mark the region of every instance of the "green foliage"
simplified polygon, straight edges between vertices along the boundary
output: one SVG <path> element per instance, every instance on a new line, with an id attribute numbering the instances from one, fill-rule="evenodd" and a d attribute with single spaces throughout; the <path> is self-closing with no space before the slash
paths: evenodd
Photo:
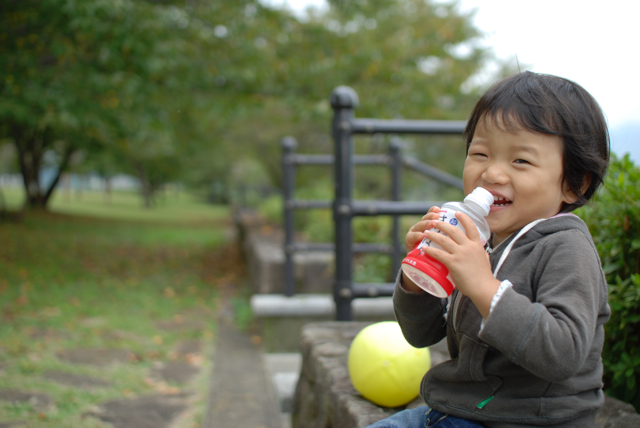
<path id="1" fill-rule="evenodd" d="M 338 85 L 351 85 L 361 96 L 360 116 L 448 119 L 464 119 L 475 98 L 472 77 L 492 55 L 475 41 L 481 36 L 468 15 L 460 13 L 455 6 L 414 0 L 380 0 L 364 2 L 332 2 L 332 8 L 301 22 L 284 11 L 271 9 L 254 0 L 204 2 L 124 0 L 7 0 L 1 5 L 0 24 L 5 31 L 0 36 L 0 137 L 12 140 L 18 149 L 21 169 L 27 178 L 27 205 L 46 205 L 53 188 L 41 189 L 36 184 L 45 153 L 57 160 L 51 165 L 61 171 L 71 168 L 72 154 L 85 152 L 88 166 L 106 176 L 122 171 L 140 177 L 148 203 L 165 182 L 178 180 L 196 185 L 218 181 L 228 188 L 234 162 L 248 158 L 260 160 L 273 184 L 281 182 L 279 139 L 290 133 L 301 141 L 301 152 L 326 152 L 331 146 L 327 125 L 331 117 L 328 95 Z"/>
<path id="2" fill-rule="evenodd" d="M 491 54 L 476 42 L 482 35 L 474 28 L 470 17 L 459 12 L 454 5 L 437 5 L 419 0 L 381 0 L 362 2 L 333 2 L 328 12 L 313 14 L 307 22 L 286 21 L 280 32 L 266 38 L 273 55 L 270 69 L 263 72 L 273 76 L 272 81 L 280 96 L 272 89 L 255 98 L 258 108 L 236 117 L 228 126 L 226 137 L 246 144 L 230 146 L 230 157 L 253 156 L 266 165 L 272 184 L 279 186 L 282 178 L 279 141 L 286 134 L 298 139 L 300 153 L 331 153 L 333 149 L 329 126 L 332 114 L 328 99 L 332 90 L 339 85 L 352 86 L 360 96 L 360 105 L 356 111 L 358 117 L 425 119 L 465 119 L 477 97 L 471 79 L 484 63 L 492 59 Z M 310 168 L 313 172 L 301 172 L 299 178 L 301 184 L 307 185 L 317 180 L 316 169 Z M 442 159 L 457 151 L 457 147 L 444 145 Z M 461 166 L 457 158 L 451 163 Z"/>
<path id="3" fill-rule="evenodd" d="M 353 281 L 356 283 L 372 283 L 379 284 L 393 282 L 393 277 L 395 273 L 391 271 L 392 265 L 392 261 L 390 255 L 376 254 L 364 254 L 355 256 L 353 270 Z"/>
<path id="4" fill-rule="evenodd" d="M 631 403 L 640 410 L 640 320 L 640 170 L 626 155 L 621 159 L 613 157 L 604 186 L 595 197 L 591 205 L 580 209 L 579 214 L 589 226 L 601 258 L 609 286 L 609 302 L 612 312 L 611 318 L 605 326 L 606 333 L 603 353 L 605 388 L 609 394 Z"/>
<path id="5" fill-rule="evenodd" d="M 42 157 L 53 152 L 60 160 L 53 165 L 61 171 L 68 169 L 71 155 L 79 151 L 106 157 L 110 162 L 95 162 L 95 167 L 106 174 L 113 173 L 113 168 L 140 176 L 146 197 L 152 195 L 162 183 L 173 180 L 200 165 L 203 158 L 216 168 L 216 162 L 202 155 L 204 151 L 224 160 L 217 139 L 211 140 L 237 112 L 253 108 L 252 96 L 273 88 L 260 70 L 269 70 L 269 51 L 257 40 L 278 29 L 280 14 L 247 1 L 225 2 L 149 2 L 141 0 L 106 1 L 84 0 L 8 1 L 2 4 L 0 23 L 4 31 L 0 37 L 0 136 L 11 139 L 18 149 L 23 174 L 27 177 L 27 206 L 45 206 L 53 188 L 41 189 L 38 185 Z"/>
<path id="6" fill-rule="evenodd" d="M 258 206 L 258 210 L 260 213 L 269 223 L 277 225 L 283 225 L 283 201 L 282 196 L 278 195 L 273 195 L 268 197 L 261 200 Z"/>
<path id="7" fill-rule="evenodd" d="M 167 128 L 166 113 L 158 108 L 157 96 L 159 87 L 169 87 L 162 81 L 178 71 L 174 65 L 184 63 L 181 46 L 176 46 L 176 38 L 168 38 L 165 29 L 169 20 L 167 11 L 144 2 L 126 1 L 116 2 L 104 1 L 29 0 L 4 2 L 0 23 L 4 31 L 0 40 L 0 131 L 3 137 L 11 138 L 18 149 L 21 171 L 26 178 L 27 206 L 44 207 L 51 195 L 55 181 L 44 188 L 39 177 L 43 158 L 49 154 L 59 160 L 52 165 L 60 172 L 68 169 L 71 156 L 81 150 L 93 152 L 113 143 L 127 143 L 121 138 L 126 137 L 129 141 L 153 143 L 154 150 L 166 154 Z M 135 153 L 147 154 L 139 142 Z M 139 131 L 130 132 L 132 127 Z"/>

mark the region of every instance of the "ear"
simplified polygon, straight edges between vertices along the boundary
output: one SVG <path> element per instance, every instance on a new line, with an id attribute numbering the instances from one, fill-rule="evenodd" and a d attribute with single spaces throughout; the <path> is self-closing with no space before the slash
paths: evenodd
<path id="1" fill-rule="evenodd" d="M 569 187 L 565 180 L 563 184 L 563 188 L 564 202 L 568 204 L 573 204 L 578 200 L 580 196 L 584 195 L 591 183 L 591 174 L 587 172 L 583 178 L 582 184 L 580 190 L 580 195 L 576 195 Z"/>

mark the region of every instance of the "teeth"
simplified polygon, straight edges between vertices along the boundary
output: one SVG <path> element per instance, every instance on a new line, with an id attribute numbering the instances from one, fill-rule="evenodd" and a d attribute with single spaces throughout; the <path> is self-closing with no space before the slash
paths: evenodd
<path id="1" fill-rule="evenodd" d="M 501 206 L 507 205 L 508 204 L 512 202 L 508 199 L 501 196 L 498 196 L 494 195 L 494 205 Z"/>

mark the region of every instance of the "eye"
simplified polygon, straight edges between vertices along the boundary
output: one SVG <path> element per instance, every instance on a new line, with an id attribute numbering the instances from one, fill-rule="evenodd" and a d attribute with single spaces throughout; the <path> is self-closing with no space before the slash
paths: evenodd
<path id="1" fill-rule="evenodd" d="M 526 160 L 522 159 L 517 159 L 513 162 L 519 164 L 530 164 L 530 162 Z"/>
<path id="2" fill-rule="evenodd" d="M 470 152 L 469 154 L 470 156 L 474 156 L 487 157 L 487 155 L 485 153 L 478 151 L 474 152 Z"/>

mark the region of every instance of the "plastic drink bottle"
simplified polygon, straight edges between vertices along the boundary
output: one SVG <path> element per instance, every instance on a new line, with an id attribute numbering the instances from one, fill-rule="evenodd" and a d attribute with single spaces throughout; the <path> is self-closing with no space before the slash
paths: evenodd
<path id="1" fill-rule="evenodd" d="M 402 261 L 402 272 L 417 285 L 432 295 L 443 298 L 447 297 L 453 292 L 455 285 L 446 266 L 440 262 L 425 254 L 421 249 L 425 246 L 441 249 L 443 248 L 425 237 Z M 439 221 L 446 221 L 464 231 L 464 227 L 460 223 L 456 217 L 456 212 L 463 212 L 471 218 L 478 229 L 483 246 L 490 237 L 490 230 L 485 218 L 489 213 L 494 200 L 493 195 L 484 188 L 479 187 L 464 198 L 464 202 L 447 202 L 441 206 Z M 433 232 L 444 233 L 434 227 Z"/>

